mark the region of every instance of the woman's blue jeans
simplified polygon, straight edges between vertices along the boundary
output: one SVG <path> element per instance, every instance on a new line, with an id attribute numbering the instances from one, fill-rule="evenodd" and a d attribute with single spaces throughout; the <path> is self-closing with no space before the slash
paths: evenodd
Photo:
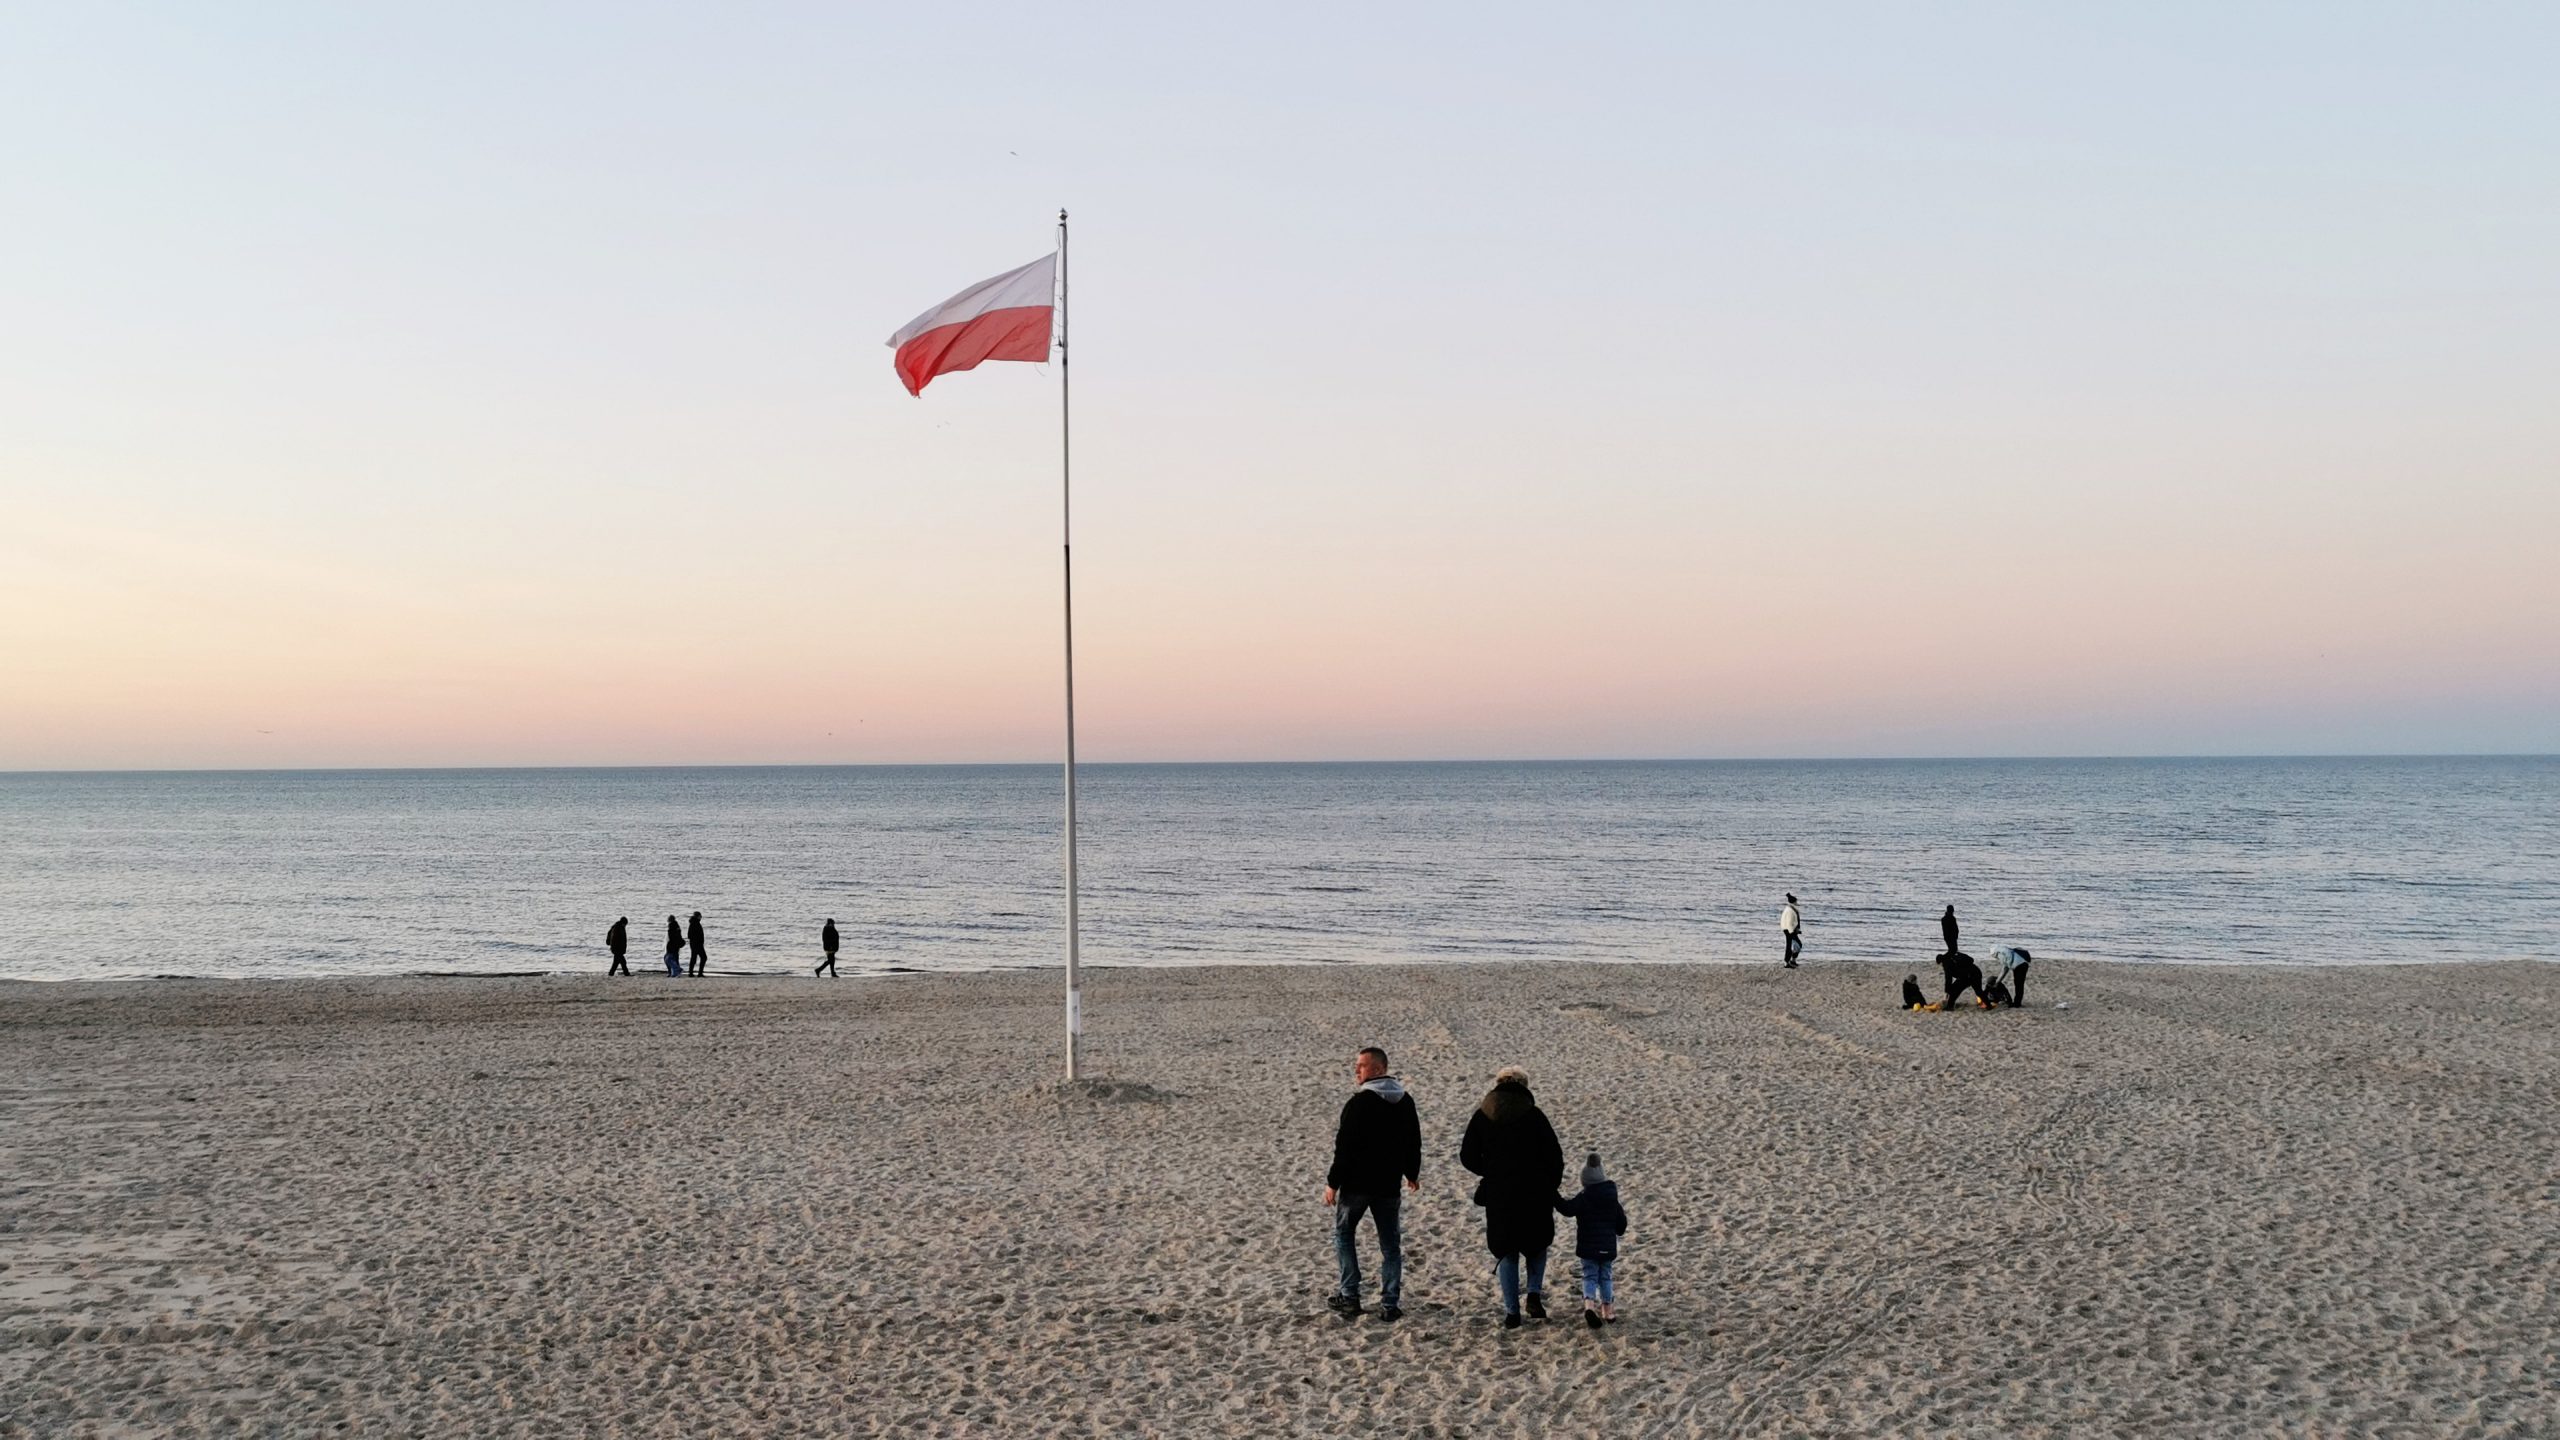
<path id="1" fill-rule="evenodd" d="M 1543 1249 L 1524 1255 L 1507 1255 L 1499 1257 L 1496 1263 L 1497 1278 L 1505 1314 L 1518 1314 L 1521 1308 L 1522 1278 L 1522 1261 L 1526 1260 L 1526 1289 L 1529 1294 L 1542 1296 L 1549 1251 Z"/>

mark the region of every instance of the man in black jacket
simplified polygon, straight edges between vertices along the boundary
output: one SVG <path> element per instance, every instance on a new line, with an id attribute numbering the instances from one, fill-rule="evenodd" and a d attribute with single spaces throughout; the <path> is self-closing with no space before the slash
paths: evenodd
<path id="1" fill-rule="evenodd" d="M 1381 1320 L 1399 1320 L 1402 1270 L 1399 1178 L 1407 1190 L 1418 1191 L 1421 1139 L 1416 1107 L 1399 1080 L 1390 1075 L 1384 1050 L 1372 1046 L 1359 1051 L 1354 1068 L 1358 1086 L 1341 1111 L 1323 1200 L 1334 1209 L 1334 1237 L 1340 1285 L 1329 1306 L 1346 1319 L 1361 1313 L 1356 1227 L 1363 1213 L 1371 1215 L 1380 1250 Z"/>

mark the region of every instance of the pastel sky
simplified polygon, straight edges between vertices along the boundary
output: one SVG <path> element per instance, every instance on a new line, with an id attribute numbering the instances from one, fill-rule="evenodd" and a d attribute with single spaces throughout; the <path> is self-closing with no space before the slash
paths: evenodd
<path id="1" fill-rule="evenodd" d="M 1045 252 L 1058 206 L 1074 210 L 1080 740 L 1092 759 L 2560 751 L 2560 10 L 2538 5 L 1375 6 L 539 5 L 24 5 L 0 24 L 0 768 L 1047 759 L 1059 744 L 1056 377 L 1050 366 L 994 365 L 906 396 L 882 341 L 927 304 Z"/>

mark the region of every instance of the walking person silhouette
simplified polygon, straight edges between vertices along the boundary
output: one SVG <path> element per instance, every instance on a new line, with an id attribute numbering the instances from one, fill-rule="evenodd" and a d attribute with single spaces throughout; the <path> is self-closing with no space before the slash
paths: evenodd
<path id="1" fill-rule="evenodd" d="M 620 917 L 606 931 L 606 943 L 611 954 L 611 962 L 608 972 L 608 976 L 617 974 L 626 976 L 630 974 L 626 961 L 626 953 L 628 941 L 627 917 Z"/>
<path id="2" fill-rule="evenodd" d="M 707 975 L 707 950 L 701 912 L 691 912 L 685 931 L 685 939 L 691 955 L 687 974 L 695 978 Z"/>
<path id="3" fill-rule="evenodd" d="M 1468 1123 L 1462 1142 L 1460 1165 L 1483 1178 L 1472 1197 L 1484 1209 L 1487 1247 L 1496 1259 L 1496 1280 L 1503 1308 L 1502 1328 L 1520 1328 L 1524 1301 L 1529 1318 L 1546 1319 L 1542 1283 L 1554 1232 L 1554 1206 L 1565 1163 L 1551 1122 L 1535 1102 L 1525 1070 L 1506 1066 Z"/>
<path id="4" fill-rule="evenodd" d="M 663 960 L 667 974 L 672 977 L 685 974 L 682 959 L 685 942 L 684 932 L 675 916 L 669 915 L 667 919 L 667 933 Z"/>
<path id="5" fill-rule="evenodd" d="M 813 978 L 817 973 L 836 977 L 837 954 L 839 947 L 839 934 L 834 920 L 830 917 L 824 923 L 820 936 L 824 959 L 813 972 Z"/>
<path id="6" fill-rule="evenodd" d="M 1950 904 L 1946 908 L 1940 922 L 1946 952 L 1955 953 L 1959 951 L 1958 939 L 1959 933 L 1959 925 L 1954 907 Z"/>

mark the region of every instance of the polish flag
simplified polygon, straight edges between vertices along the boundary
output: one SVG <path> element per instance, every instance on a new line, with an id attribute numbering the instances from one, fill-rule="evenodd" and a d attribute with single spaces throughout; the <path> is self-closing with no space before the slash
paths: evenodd
<path id="1" fill-rule="evenodd" d="M 1054 307 L 1054 280 L 1057 256 L 1053 254 L 973 286 L 917 317 L 891 338 L 897 372 L 911 394 L 918 395 L 935 376 L 970 369 L 987 360 L 1042 362 L 1049 358 Z"/>

